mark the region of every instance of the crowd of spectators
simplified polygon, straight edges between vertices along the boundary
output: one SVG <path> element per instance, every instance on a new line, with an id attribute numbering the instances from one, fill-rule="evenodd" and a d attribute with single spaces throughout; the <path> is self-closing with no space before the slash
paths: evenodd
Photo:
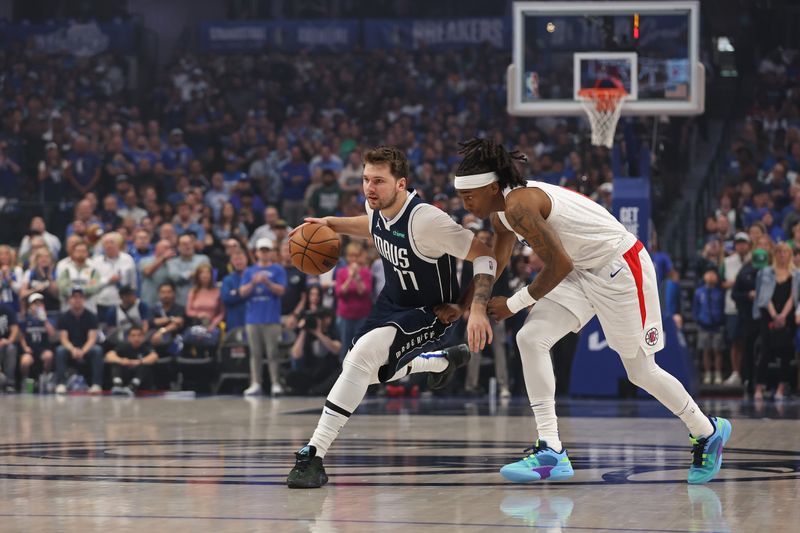
<path id="1" fill-rule="evenodd" d="M 701 355 L 705 384 L 746 385 L 746 392 L 761 400 L 772 391 L 776 400 L 786 398 L 791 384 L 797 391 L 800 339 L 796 334 L 800 320 L 800 183 L 797 179 L 800 168 L 800 53 L 796 50 L 777 49 L 760 61 L 752 106 L 738 127 L 728 154 L 723 176 L 724 183 L 715 213 L 709 213 L 704 226 L 705 233 L 695 264 L 695 279 L 699 282 L 693 298 L 692 312 L 698 325 L 697 350 Z"/>
<path id="2" fill-rule="evenodd" d="M 82 386 L 80 372 L 67 377 L 67 367 L 86 368 L 85 382 L 93 393 L 111 383 L 114 389 L 158 386 L 158 373 L 141 369 L 168 359 L 213 359 L 230 334 L 245 327 L 252 361 L 250 394 L 261 394 L 262 357 L 266 361 L 272 394 L 281 394 L 289 381 L 295 390 L 324 390 L 382 285 L 382 272 L 373 246 L 347 245 L 339 268 L 321 277 L 307 276 L 291 266 L 286 249 L 286 234 L 307 215 L 356 215 L 363 212 L 360 150 L 382 144 L 403 148 L 412 165 L 411 185 L 464 226 L 478 232 L 484 224 L 465 212 L 453 189 L 451 175 L 457 161 L 458 142 L 474 136 L 490 136 L 528 155 L 528 175 L 576 189 L 611 209 L 612 173 L 608 150 L 589 147 L 580 121 L 554 118 L 520 119 L 506 114 L 504 73 L 509 57 L 486 46 L 452 52 L 376 52 L 345 55 L 278 54 L 197 56 L 185 52 L 169 65 L 146 103 L 137 106 L 124 63 L 109 55 L 86 58 L 43 55 L 30 46 L 17 43 L 0 52 L 3 120 L 0 141 L 0 209 L 30 213 L 28 228 L 19 228 L 18 245 L 0 247 L 0 296 L 9 327 L 0 326 L 3 371 L 9 391 L 27 382 L 33 371 L 58 392 Z M 520 254 L 509 280 L 530 279 L 536 264 Z M 501 337 L 513 354 L 513 330 Z M 280 354 L 289 358 L 290 380 L 283 379 L 286 365 Z M 480 386 L 473 368 L 468 389 Z M 502 376 L 504 394 L 513 385 Z M 174 383 L 177 369 L 165 378 Z M 103 363 L 115 369 L 104 374 Z"/>

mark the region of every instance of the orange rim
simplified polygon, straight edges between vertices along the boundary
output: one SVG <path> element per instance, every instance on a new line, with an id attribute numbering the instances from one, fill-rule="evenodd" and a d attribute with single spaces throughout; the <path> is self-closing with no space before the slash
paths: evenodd
<path id="1" fill-rule="evenodd" d="M 628 94 L 624 89 L 616 88 L 587 88 L 578 91 L 578 95 L 583 98 L 594 101 L 597 110 L 602 112 L 612 110 L 622 98 Z"/>

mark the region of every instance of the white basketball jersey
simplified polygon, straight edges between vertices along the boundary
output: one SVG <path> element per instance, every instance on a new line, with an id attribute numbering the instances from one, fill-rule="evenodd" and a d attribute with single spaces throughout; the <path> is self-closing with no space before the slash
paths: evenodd
<path id="1" fill-rule="evenodd" d="M 551 201 L 552 206 L 547 221 L 558 235 L 565 250 L 572 260 L 575 268 L 585 270 L 595 268 L 606 263 L 621 251 L 625 251 L 636 242 L 637 237 L 630 232 L 604 208 L 592 200 L 581 194 L 562 187 L 536 181 L 528 181 L 526 186 L 539 188 L 547 194 Z M 504 212 L 498 212 L 499 219 L 509 230 L 513 230 L 506 217 Z M 515 232 L 519 241 L 530 247 L 523 237 Z M 507 188 L 502 191 L 505 197 L 515 189 Z"/>

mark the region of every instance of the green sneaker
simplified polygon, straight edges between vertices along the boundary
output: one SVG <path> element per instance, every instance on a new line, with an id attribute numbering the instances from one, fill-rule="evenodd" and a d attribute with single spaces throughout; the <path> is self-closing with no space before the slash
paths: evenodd
<path id="1" fill-rule="evenodd" d="M 287 486 L 290 488 L 319 488 L 326 484 L 328 480 L 321 458 L 316 456 L 316 446 L 307 445 L 295 453 L 296 459 L 296 464 L 287 477 Z"/>
<path id="2" fill-rule="evenodd" d="M 702 484 L 711 481 L 717 474 L 721 468 L 723 447 L 731 436 L 732 426 L 728 420 L 718 417 L 708 417 L 714 427 L 714 433 L 709 437 L 698 439 L 690 435 L 690 439 L 693 444 L 692 453 L 693 460 L 688 473 L 688 484 Z"/>

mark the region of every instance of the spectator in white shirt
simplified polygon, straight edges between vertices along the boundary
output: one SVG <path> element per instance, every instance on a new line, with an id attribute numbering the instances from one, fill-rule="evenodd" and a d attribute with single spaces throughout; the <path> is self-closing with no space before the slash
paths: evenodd
<path id="1" fill-rule="evenodd" d="M 104 287 L 97 296 L 98 312 L 99 321 L 104 321 L 109 308 L 116 306 L 121 302 L 118 289 L 121 286 L 129 286 L 136 289 L 138 280 L 135 262 L 128 253 L 121 251 L 124 243 L 122 236 L 117 231 L 103 235 L 102 241 L 103 255 L 94 258 L 94 265 L 100 275 L 101 281 Z"/>

